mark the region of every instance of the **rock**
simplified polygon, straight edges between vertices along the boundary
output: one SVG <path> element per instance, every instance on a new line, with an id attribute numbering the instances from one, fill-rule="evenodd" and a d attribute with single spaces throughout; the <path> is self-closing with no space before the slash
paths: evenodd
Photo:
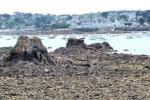
<path id="1" fill-rule="evenodd" d="M 104 42 L 102 43 L 96 43 L 88 45 L 87 48 L 92 49 L 96 49 L 106 51 L 114 50 L 113 49 L 109 44 L 108 42 Z"/>
<path id="2" fill-rule="evenodd" d="M 49 70 L 47 68 L 43 71 L 48 72 L 49 72 Z"/>
<path id="3" fill-rule="evenodd" d="M 1 47 L 0 50 L 0 58 L 8 52 L 12 47 Z"/>
<path id="4" fill-rule="evenodd" d="M 81 39 L 69 38 L 66 46 L 68 49 L 68 47 L 77 46 L 83 46 L 84 48 L 85 44 L 83 39 Z"/>
<path id="5" fill-rule="evenodd" d="M 128 49 L 124 49 L 124 51 L 130 51 Z"/>
<path id="6" fill-rule="evenodd" d="M 48 47 L 48 49 L 52 49 L 52 47 Z"/>
<path id="7" fill-rule="evenodd" d="M 18 62 L 18 60 L 27 61 L 28 61 L 32 62 L 36 64 L 39 63 L 50 64 L 54 65 L 56 64 L 54 60 L 51 56 L 48 55 L 48 52 L 44 45 L 42 44 L 41 40 L 37 37 L 33 36 L 35 37 L 30 38 L 26 36 L 20 36 L 15 46 L 2 58 L 2 61 L 4 64 Z"/>
<path id="8" fill-rule="evenodd" d="M 113 49 L 108 42 L 103 42 L 102 45 L 103 49 L 108 50 L 113 50 Z"/>
<path id="9" fill-rule="evenodd" d="M 113 49 L 109 44 L 108 42 L 98 43 L 96 43 L 88 45 L 85 44 L 83 39 L 81 39 L 69 38 L 67 43 L 66 48 L 68 48 L 73 47 L 81 49 L 82 48 L 88 50 L 86 49 L 95 50 L 99 50 L 106 51 L 113 50 Z"/>
<path id="10" fill-rule="evenodd" d="M 94 49 L 92 48 L 98 49 L 102 49 L 102 44 L 100 43 L 96 43 L 88 45 L 88 48 Z"/>

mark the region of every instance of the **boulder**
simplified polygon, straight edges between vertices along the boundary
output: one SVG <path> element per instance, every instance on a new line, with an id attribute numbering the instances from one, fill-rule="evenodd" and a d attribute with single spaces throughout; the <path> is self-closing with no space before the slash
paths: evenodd
<path id="1" fill-rule="evenodd" d="M 84 46 L 82 47 L 86 46 L 83 39 L 81 39 L 69 38 L 66 46 L 68 49 L 68 47 L 79 46 Z"/>
<path id="2" fill-rule="evenodd" d="M 48 52 L 44 45 L 43 45 L 41 41 L 38 37 L 34 36 L 35 37 L 30 38 L 26 36 L 20 36 L 15 46 L 2 58 L 2 62 L 5 64 L 10 63 L 18 62 L 19 60 L 32 62 L 36 64 L 39 63 L 50 64 L 55 65 L 55 61 L 52 57 L 48 55 Z"/>

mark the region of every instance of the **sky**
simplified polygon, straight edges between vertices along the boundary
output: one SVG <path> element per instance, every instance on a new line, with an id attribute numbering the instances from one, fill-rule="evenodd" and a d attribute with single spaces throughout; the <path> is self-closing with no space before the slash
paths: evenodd
<path id="1" fill-rule="evenodd" d="M 60 14 L 81 14 L 85 13 L 109 11 L 118 10 L 146 10 L 150 9 L 149 3 L 150 5 L 150 0 L 1 0 L 0 7 L 0 12 L 1 14 L 6 13 L 12 14 L 15 12 L 35 13 L 40 13 L 47 14 L 47 13 L 59 15 Z"/>

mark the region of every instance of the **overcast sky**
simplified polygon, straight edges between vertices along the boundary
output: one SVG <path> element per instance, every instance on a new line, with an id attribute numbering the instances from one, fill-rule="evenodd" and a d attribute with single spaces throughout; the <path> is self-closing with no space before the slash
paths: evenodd
<path id="1" fill-rule="evenodd" d="M 18 12 L 22 12 L 41 13 L 48 14 L 46 13 L 55 14 L 80 14 L 85 13 L 96 12 L 100 11 L 100 12 L 104 11 L 121 10 L 145 10 L 150 9 L 150 0 L 1 0 L 0 7 L 0 13 L 8 13 L 12 14 L 12 13 L 17 11 Z"/>

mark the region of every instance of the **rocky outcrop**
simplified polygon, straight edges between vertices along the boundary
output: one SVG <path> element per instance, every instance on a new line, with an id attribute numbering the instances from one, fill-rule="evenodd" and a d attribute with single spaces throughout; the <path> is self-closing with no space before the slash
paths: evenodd
<path id="1" fill-rule="evenodd" d="M 83 75 L 91 74 L 88 70 L 92 69 L 91 73 L 93 69 L 93 66 L 98 64 L 99 62 L 99 54 L 102 52 L 112 49 L 112 48 L 107 42 L 101 43 L 97 43 L 89 45 L 86 45 L 82 39 L 68 39 L 67 43 L 66 48 L 60 48 L 49 54 L 47 50 L 38 37 L 34 37 L 30 38 L 26 36 L 20 36 L 15 46 L 11 48 L 7 54 L 2 58 L 0 65 L 0 76 L 2 75 L 6 76 L 21 75 L 33 76 L 44 75 L 78 75 L 76 74 Z M 101 53 L 103 54 L 105 54 L 105 53 Z"/>
<path id="2" fill-rule="evenodd" d="M 109 44 L 108 42 L 105 42 L 101 43 L 96 43 L 88 45 L 87 48 L 93 50 L 97 50 L 106 52 L 107 51 L 112 51 L 113 49 Z"/>
<path id="3" fill-rule="evenodd" d="M 109 44 L 108 42 L 98 43 L 96 43 L 88 45 L 85 44 L 83 39 L 81 39 L 69 38 L 67 43 L 66 48 L 70 48 L 70 47 L 74 48 L 73 47 L 77 48 L 77 45 L 79 49 L 83 48 L 88 49 L 94 49 L 106 51 L 113 50 L 113 49 Z"/>
<path id="4" fill-rule="evenodd" d="M 77 46 L 81 46 L 85 47 L 86 46 L 83 39 L 81 39 L 69 38 L 66 46 L 68 49 L 68 47 Z"/>
<path id="5" fill-rule="evenodd" d="M 103 42 L 102 45 L 103 49 L 108 50 L 113 50 L 113 49 L 108 42 Z"/>
<path id="6" fill-rule="evenodd" d="M 110 44 L 106 42 L 100 43 L 96 43 L 88 45 L 87 45 L 83 42 L 85 41 L 80 39 L 76 39 L 70 38 L 72 39 L 68 39 L 67 45 L 66 48 L 64 47 L 59 48 L 54 51 L 54 54 L 61 55 L 71 56 L 72 58 L 76 56 L 77 54 L 77 57 L 82 57 L 83 55 L 81 54 L 87 55 L 89 51 L 97 53 L 95 52 L 102 52 L 100 53 L 105 52 L 109 52 L 113 51 L 113 48 L 109 45 Z"/>
<path id="7" fill-rule="evenodd" d="M 106 74 L 110 74 L 110 76 L 115 75 L 117 76 L 122 75 L 128 75 L 133 74 L 136 70 L 138 74 L 137 68 L 139 67 L 138 71 L 139 69 L 143 73 L 142 69 L 143 69 L 148 72 L 144 72 L 145 73 L 149 73 L 150 63 L 150 58 L 147 56 L 142 55 L 138 56 L 124 54 L 110 53 L 106 53 L 107 51 L 112 50 L 112 48 L 107 42 L 91 44 L 92 45 L 87 45 L 82 41 L 78 41 L 78 39 L 71 39 L 77 41 L 79 42 L 73 44 L 72 40 L 68 48 L 60 48 L 49 54 L 39 38 L 35 37 L 31 38 L 29 38 L 26 36 L 20 36 L 18 40 L 16 45 L 4 56 L 0 62 L 2 65 L 0 63 L 0 76 L 13 76 L 17 75 L 34 76 L 41 76 L 39 75 L 47 76 L 45 75 L 52 76 L 62 76 L 67 75 L 71 76 L 80 75 L 86 75 L 84 76 L 95 74 L 95 75 Z M 85 48 L 81 45 L 85 45 L 86 47 Z M 133 65 L 133 67 L 131 70 L 131 65 Z"/>
<path id="8" fill-rule="evenodd" d="M 3 64 L 18 62 L 19 60 L 32 62 L 36 64 L 40 63 L 49 64 L 55 65 L 55 63 L 54 59 L 50 56 L 49 57 L 48 52 L 44 45 L 42 44 L 41 40 L 37 37 L 33 36 L 35 37 L 30 38 L 26 36 L 20 36 L 16 44 L 2 59 Z"/>

